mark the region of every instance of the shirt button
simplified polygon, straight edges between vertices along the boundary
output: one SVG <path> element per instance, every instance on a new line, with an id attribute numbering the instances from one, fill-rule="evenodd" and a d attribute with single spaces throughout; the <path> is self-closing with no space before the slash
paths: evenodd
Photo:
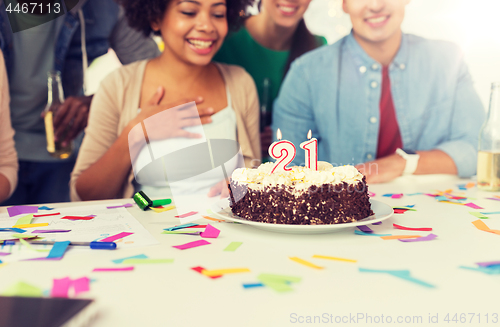
<path id="1" fill-rule="evenodd" d="M 377 123 L 377 118 L 375 117 L 371 117 L 370 120 L 370 122 L 374 124 Z"/>
<path id="2" fill-rule="evenodd" d="M 406 66 L 405 64 L 400 64 L 399 67 L 401 70 L 405 70 Z"/>
<path id="3" fill-rule="evenodd" d="M 373 70 L 378 70 L 379 69 L 379 65 L 377 64 L 373 64 L 372 67 Z"/>
<path id="4" fill-rule="evenodd" d="M 373 159 L 373 155 L 371 154 L 367 154 L 366 158 L 367 156 L 367 160 L 368 158 L 369 160 Z"/>
<path id="5" fill-rule="evenodd" d="M 378 84 L 376 81 L 372 81 L 370 85 L 372 88 L 377 88 Z"/>
<path id="6" fill-rule="evenodd" d="M 359 69 L 360 73 L 362 73 L 362 74 L 366 72 L 367 70 L 368 69 L 364 66 L 361 66 Z"/>

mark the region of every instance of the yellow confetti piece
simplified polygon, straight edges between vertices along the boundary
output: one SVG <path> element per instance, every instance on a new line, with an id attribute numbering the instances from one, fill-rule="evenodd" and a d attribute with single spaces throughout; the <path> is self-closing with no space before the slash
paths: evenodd
<path id="1" fill-rule="evenodd" d="M 15 228 L 23 228 L 21 229 L 27 228 L 40 227 L 44 227 L 49 225 L 49 223 L 39 223 L 35 224 L 30 224 L 16 225 L 12 227 Z"/>
<path id="2" fill-rule="evenodd" d="M 405 239 L 418 238 L 422 236 L 420 235 L 393 235 L 389 236 L 385 236 L 381 237 L 382 239 L 387 240 L 401 239 Z"/>
<path id="3" fill-rule="evenodd" d="M 313 258 L 324 259 L 329 260 L 340 261 L 356 263 L 358 261 L 356 260 L 349 259 L 343 258 L 335 257 L 319 255 L 313 255 Z"/>
<path id="4" fill-rule="evenodd" d="M 228 269 L 208 270 L 204 270 L 203 269 L 202 274 L 210 277 L 215 276 L 223 275 L 227 274 L 238 273 L 250 272 L 250 269 L 246 268 L 228 268 Z"/>
<path id="5" fill-rule="evenodd" d="M 158 213 L 159 213 L 171 210 L 175 208 L 174 204 L 169 206 L 161 208 L 157 208 L 151 207 L 152 210 Z"/>
<path id="6" fill-rule="evenodd" d="M 459 205 L 465 205 L 462 203 L 455 202 L 449 201 L 438 201 L 441 203 L 447 203 Z"/>
<path id="7" fill-rule="evenodd" d="M 305 260 L 301 259 L 297 257 L 289 257 L 289 259 L 298 263 L 312 268 L 319 269 L 324 269 L 324 267 L 321 267 L 314 264 Z"/>

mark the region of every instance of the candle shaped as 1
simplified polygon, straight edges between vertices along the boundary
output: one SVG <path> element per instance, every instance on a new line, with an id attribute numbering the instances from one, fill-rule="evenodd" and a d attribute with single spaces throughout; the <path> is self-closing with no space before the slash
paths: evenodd
<path id="1" fill-rule="evenodd" d="M 293 143 L 289 141 L 285 140 L 281 140 L 282 136 L 280 129 L 277 129 L 277 137 L 278 141 L 271 144 L 268 150 L 269 155 L 276 160 L 274 165 L 270 172 L 270 174 L 277 172 L 291 171 L 291 169 L 286 166 L 291 163 L 295 157 L 296 153 L 296 149 Z"/>
<path id="2" fill-rule="evenodd" d="M 300 148 L 305 150 L 305 163 L 306 167 L 317 171 L 318 169 L 318 150 L 317 148 L 318 142 L 316 138 L 312 138 L 312 133 L 310 129 L 307 135 L 308 141 L 306 141 L 300 144 Z"/>

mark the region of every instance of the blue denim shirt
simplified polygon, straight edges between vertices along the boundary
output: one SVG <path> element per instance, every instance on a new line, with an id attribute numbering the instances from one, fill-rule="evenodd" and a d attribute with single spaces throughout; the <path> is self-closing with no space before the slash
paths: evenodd
<path id="1" fill-rule="evenodd" d="M 305 141 L 309 129 L 318 140 L 318 159 L 336 165 L 357 164 L 374 160 L 377 151 L 382 73 L 381 65 L 366 54 L 351 34 L 332 45 L 313 50 L 294 61 L 283 83 L 274 105 L 273 120 L 274 132 L 280 127 L 284 139 L 293 142 L 297 149 L 294 164 L 304 165 L 304 151 L 298 146 Z M 413 35 L 403 34 L 400 48 L 389 68 L 392 96 L 404 148 L 419 151 L 438 149 L 444 151 L 453 159 L 458 169 L 459 176 L 468 177 L 476 174 L 478 134 L 485 117 L 485 111 L 475 90 L 462 54 L 457 46 L 449 42 L 430 40 Z"/>

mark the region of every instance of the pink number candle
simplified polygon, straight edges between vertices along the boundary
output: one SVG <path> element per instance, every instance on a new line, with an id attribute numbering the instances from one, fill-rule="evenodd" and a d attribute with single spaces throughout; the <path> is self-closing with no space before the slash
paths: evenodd
<path id="1" fill-rule="evenodd" d="M 277 137 L 278 141 L 271 144 L 268 150 L 269 154 L 272 158 L 277 159 L 270 173 L 279 172 L 289 171 L 292 169 L 287 167 L 287 165 L 292 162 L 295 157 L 296 153 L 296 149 L 294 145 L 289 141 L 285 140 L 281 140 L 282 136 L 280 129 L 277 129 Z"/>
<path id="2" fill-rule="evenodd" d="M 310 129 L 307 135 L 308 141 L 306 141 L 300 144 L 300 148 L 305 150 L 305 163 L 306 167 L 317 171 L 318 169 L 318 159 L 317 152 L 318 154 L 317 146 L 318 142 L 316 138 L 312 138 L 312 133 Z"/>

